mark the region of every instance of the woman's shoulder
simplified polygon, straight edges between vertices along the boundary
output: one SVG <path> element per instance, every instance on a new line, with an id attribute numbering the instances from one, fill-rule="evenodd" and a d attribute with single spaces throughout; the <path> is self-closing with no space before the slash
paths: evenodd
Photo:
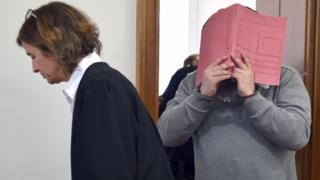
<path id="1" fill-rule="evenodd" d="M 82 86 L 91 87 L 100 84 L 107 84 L 109 88 L 110 87 L 117 88 L 127 88 L 131 89 L 134 88 L 133 84 L 121 73 L 117 70 L 108 65 L 106 62 L 99 62 L 91 65 L 86 71 L 81 81 L 80 85 Z"/>

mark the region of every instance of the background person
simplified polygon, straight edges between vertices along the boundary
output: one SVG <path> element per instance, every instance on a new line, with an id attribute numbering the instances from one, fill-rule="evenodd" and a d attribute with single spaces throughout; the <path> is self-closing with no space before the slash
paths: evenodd
<path id="1" fill-rule="evenodd" d="M 162 114 L 165 109 L 168 102 L 169 101 L 173 98 L 180 83 L 187 74 L 192 72 L 195 70 L 196 70 L 199 59 L 199 55 L 197 54 L 193 54 L 191 55 L 190 55 L 184 60 L 183 67 L 177 70 L 171 78 L 167 87 L 164 92 L 160 97 L 159 116 Z"/>
<path id="2" fill-rule="evenodd" d="M 187 142 L 177 147 L 166 147 L 167 156 L 168 156 L 172 171 L 174 175 L 176 180 L 194 180 L 194 158 L 193 145 L 192 138 L 188 138 Z M 199 59 L 199 54 L 193 54 L 184 59 L 183 67 L 177 70 L 172 77 L 165 91 L 161 96 L 161 100 L 159 108 L 159 115 L 160 117 L 166 107 L 168 102 L 173 98 L 181 82 L 187 75 L 187 74 L 192 72 L 196 70 Z"/>

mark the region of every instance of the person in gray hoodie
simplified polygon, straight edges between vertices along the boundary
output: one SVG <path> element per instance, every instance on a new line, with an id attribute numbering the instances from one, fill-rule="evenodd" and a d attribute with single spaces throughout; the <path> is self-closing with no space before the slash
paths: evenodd
<path id="1" fill-rule="evenodd" d="M 169 146 L 177 146 L 183 144 L 189 137 L 193 137 L 195 160 L 195 180 L 296 180 L 295 153 L 307 144 L 310 136 L 311 115 L 310 98 L 301 78 L 298 72 L 291 67 L 281 66 L 280 84 L 276 86 L 256 84 L 254 80 L 254 71 L 249 59 L 242 55 L 241 57 L 232 56 L 233 63 L 225 63 L 226 57 L 215 60 L 205 69 L 200 87 L 195 86 L 196 72 L 191 73 L 182 81 L 174 98 L 168 104 L 157 125 L 164 145 Z"/>

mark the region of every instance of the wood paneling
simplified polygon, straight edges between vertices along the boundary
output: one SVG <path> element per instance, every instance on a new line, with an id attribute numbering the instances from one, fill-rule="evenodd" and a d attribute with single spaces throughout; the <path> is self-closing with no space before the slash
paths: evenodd
<path id="1" fill-rule="evenodd" d="M 320 180 L 320 113 L 320 61 L 319 63 L 320 57 L 320 5 L 320 1 L 316 0 L 315 5 L 316 9 L 315 18 L 315 40 L 316 38 L 315 46 L 314 61 L 315 67 L 314 74 L 314 91 L 313 96 L 314 94 L 313 101 L 313 122 L 312 129 L 313 133 L 312 138 L 312 153 L 311 158 L 312 156 L 311 165 L 311 174 L 312 180 Z"/>
<path id="2" fill-rule="evenodd" d="M 137 46 L 136 61 L 136 87 L 141 98 L 148 109 L 155 122 L 158 118 L 158 103 L 159 105 L 158 88 L 159 46 L 159 0 L 137 0 L 137 40 L 136 48 Z"/>
<path id="3" fill-rule="evenodd" d="M 309 0 L 307 0 L 306 9 L 307 7 L 306 14 L 306 25 L 305 48 L 305 65 L 304 82 L 307 89 L 310 95 L 311 100 L 311 102 L 313 98 L 314 80 L 314 34 L 315 36 L 314 30 L 314 26 L 315 10 L 313 2 Z M 297 170 L 298 180 L 311 180 L 311 149 L 312 151 L 311 144 L 311 138 L 307 146 L 302 150 L 297 153 Z"/>
<path id="4" fill-rule="evenodd" d="M 320 57 L 320 17 L 319 19 L 320 11 L 320 3 L 316 0 L 307 0 L 306 42 L 306 47 L 305 51 L 306 57 L 306 66 L 305 83 L 308 90 L 310 94 L 312 102 L 312 132 L 310 142 L 305 149 L 305 160 L 301 162 L 302 170 L 303 170 L 299 180 L 320 180 L 320 114 L 319 116 L 320 108 L 320 65 L 319 61 Z"/>

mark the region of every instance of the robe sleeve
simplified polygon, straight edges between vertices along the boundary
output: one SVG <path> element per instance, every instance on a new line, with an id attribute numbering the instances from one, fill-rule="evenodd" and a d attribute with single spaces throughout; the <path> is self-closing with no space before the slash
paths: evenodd
<path id="1" fill-rule="evenodd" d="M 115 85 L 102 78 L 89 83 L 85 86 L 83 91 L 79 91 L 80 95 L 77 103 L 78 107 L 75 108 L 73 125 L 71 159 L 72 157 L 72 176 L 74 180 L 97 180 L 108 179 L 112 180 L 120 179 L 125 180 L 134 179 L 136 170 L 135 161 L 136 163 L 136 145 L 138 129 L 134 119 L 135 116 L 131 106 L 128 94 L 116 84 Z"/>
<path id="2" fill-rule="evenodd" d="M 78 90 L 77 101 L 75 107 L 73 125 L 71 159 L 72 157 L 72 176 L 73 180 L 126 180 L 137 179 L 141 180 L 148 179 L 158 180 L 165 179 L 173 179 L 167 160 L 165 156 L 160 138 L 155 128 L 147 111 L 141 102 L 134 88 L 128 81 L 121 78 L 108 78 L 103 77 L 90 80 Z"/>

